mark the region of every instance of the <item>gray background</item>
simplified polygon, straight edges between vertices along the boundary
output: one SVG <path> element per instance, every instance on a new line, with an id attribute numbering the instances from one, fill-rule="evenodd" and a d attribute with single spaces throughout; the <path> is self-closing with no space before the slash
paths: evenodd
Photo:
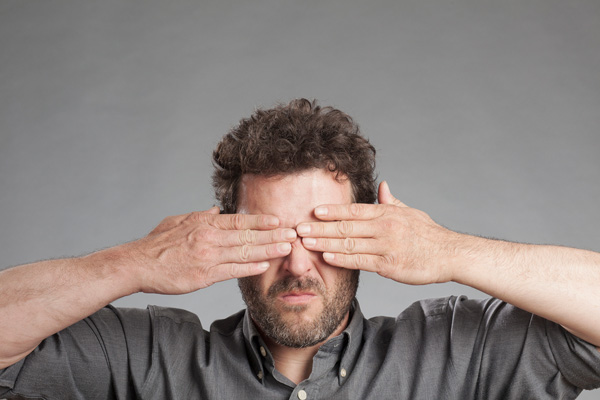
<path id="1" fill-rule="evenodd" d="M 2 267 L 48 258 L 82 254 L 141 237 L 166 216 L 210 208 L 214 201 L 210 187 L 210 153 L 222 134 L 255 108 L 298 97 L 316 98 L 352 114 L 378 150 L 378 172 L 402 201 L 427 212 L 438 222 L 457 231 L 527 242 L 560 244 L 600 251 L 600 156 L 600 1 L 585 1 L 311 1 L 64 1 L 0 0 L 0 246 Z M 454 294 L 483 295 L 471 289 L 452 284 L 418 287 L 404 286 L 363 272 L 359 297 L 366 315 L 394 315 L 416 299 Z M 206 324 L 243 307 L 235 282 L 225 282 L 193 294 L 181 296 L 136 295 L 117 301 L 118 306 L 144 306 L 150 303 L 186 308 L 198 313 Z M 598 390 L 580 398 L 598 398 Z"/>

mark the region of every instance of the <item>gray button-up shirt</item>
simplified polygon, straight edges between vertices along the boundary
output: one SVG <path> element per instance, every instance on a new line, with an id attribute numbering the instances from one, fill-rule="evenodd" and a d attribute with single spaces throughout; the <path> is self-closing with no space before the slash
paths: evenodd
<path id="1" fill-rule="evenodd" d="M 379 317 L 366 320 L 355 302 L 350 323 L 343 333 L 324 344 L 315 356 L 311 376 L 297 385 L 276 370 L 270 353 L 245 310 L 214 323 L 208 331 L 204 330 L 196 315 L 183 310 L 149 306 L 147 310 L 106 308 L 47 339 L 27 358 L 12 366 L 0 371 L 0 398 L 18 395 L 46 399 L 332 399 L 558 399 L 574 399 L 582 389 L 600 387 L 600 352 L 593 346 L 573 336 L 557 325 L 495 299 L 472 301 L 461 296 L 417 302 L 395 318 Z"/>

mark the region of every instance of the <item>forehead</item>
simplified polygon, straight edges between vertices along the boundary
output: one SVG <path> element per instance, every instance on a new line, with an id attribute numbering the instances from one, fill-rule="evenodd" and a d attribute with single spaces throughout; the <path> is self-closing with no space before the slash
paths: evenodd
<path id="1" fill-rule="evenodd" d="M 293 227 L 301 222 L 314 219 L 313 209 L 319 205 L 328 204 L 349 204 L 352 200 L 352 192 L 349 180 L 344 178 L 339 181 L 335 179 L 335 173 L 322 169 L 312 169 L 298 173 L 269 177 L 247 174 L 242 177 L 239 193 L 238 211 L 242 213 L 255 214 L 268 214 L 275 215 L 281 219 L 282 226 Z"/>

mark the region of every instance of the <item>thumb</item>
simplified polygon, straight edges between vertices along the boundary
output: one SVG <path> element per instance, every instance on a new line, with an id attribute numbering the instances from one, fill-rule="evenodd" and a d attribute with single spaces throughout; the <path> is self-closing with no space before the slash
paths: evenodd
<path id="1" fill-rule="evenodd" d="M 214 206 L 205 212 L 212 214 L 220 214 L 220 211 L 219 207 L 215 206 Z"/>
<path id="2" fill-rule="evenodd" d="M 386 181 L 384 181 L 379 184 L 378 199 L 379 204 L 390 204 L 395 205 L 401 207 L 407 207 L 406 205 L 392 195 L 388 185 Z"/>

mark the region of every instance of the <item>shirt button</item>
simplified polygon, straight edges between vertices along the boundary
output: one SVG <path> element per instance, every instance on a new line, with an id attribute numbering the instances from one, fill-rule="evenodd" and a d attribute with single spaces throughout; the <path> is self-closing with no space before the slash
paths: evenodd
<path id="1" fill-rule="evenodd" d="M 305 400 L 307 399 L 307 395 L 306 391 L 302 389 L 303 390 L 299 390 L 297 395 L 300 400 Z"/>
<path id="2" fill-rule="evenodd" d="M 259 349 L 262 356 L 265 357 L 266 357 L 267 353 L 265 348 L 262 346 L 260 346 L 260 349 Z"/>
<path id="3" fill-rule="evenodd" d="M 340 371 L 340 375 L 342 378 L 346 377 L 347 373 L 347 371 L 343 368 L 342 367 Z"/>

